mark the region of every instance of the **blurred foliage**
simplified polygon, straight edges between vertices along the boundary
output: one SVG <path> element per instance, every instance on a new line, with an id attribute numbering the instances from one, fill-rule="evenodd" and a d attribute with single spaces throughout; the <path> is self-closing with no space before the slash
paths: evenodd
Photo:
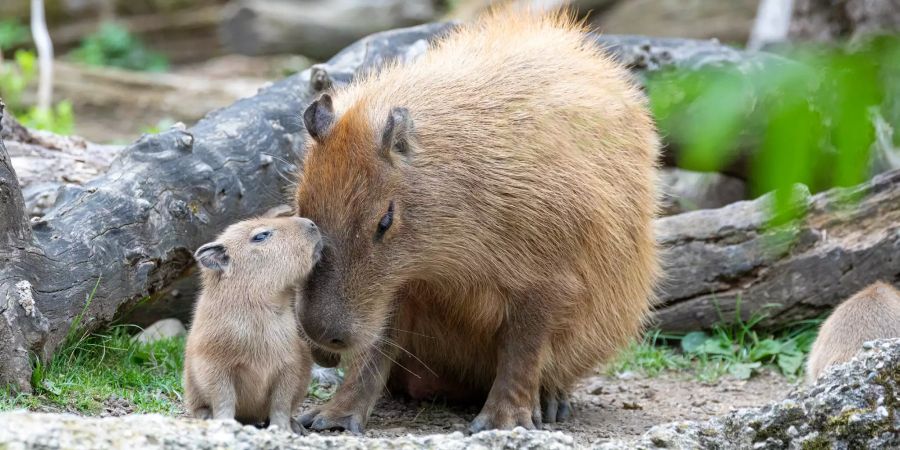
<path id="1" fill-rule="evenodd" d="M 26 106 L 23 102 L 23 94 L 36 78 L 37 74 L 37 57 L 32 51 L 18 50 L 15 54 L 13 60 L 0 63 L 0 96 L 7 106 L 23 125 L 33 128 L 51 131 L 58 134 L 71 134 L 74 127 L 74 116 L 71 103 L 67 101 L 61 101 L 48 110 Z"/>
<path id="2" fill-rule="evenodd" d="M 791 217 L 787 213 L 793 211 L 799 190 L 791 188 L 794 183 L 802 183 L 815 192 L 835 186 L 850 186 L 864 181 L 869 175 L 871 151 L 875 138 L 872 117 L 873 112 L 883 113 L 894 126 L 900 124 L 900 109 L 897 105 L 900 85 L 900 41 L 895 37 L 880 37 L 851 48 L 801 47 L 788 50 L 784 55 L 797 63 L 774 60 L 749 76 L 734 67 L 722 67 L 696 71 L 669 71 L 651 75 L 648 81 L 650 101 L 662 133 L 681 148 L 678 165 L 689 170 L 717 171 L 731 163 L 742 153 L 750 152 L 750 184 L 754 196 L 775 190 L 776 217 Z"/>
<path id="3" fill-rule="evenodd" d="M 70 55 L 76 60 L 86 64 L 98 66 L 108 66 L 141 71 L 161 72 L 168 70 L 169 64 L 167 58 L 162 54 L 149 50 L 123 26 L 112 23 L 104 23 L 97 32 L 85 38 L 80 47 L 74 50 Z"/>
<path id="4" fill-rule="evenodd" d="M 143 134 L 158 134 L 172 127 L 176 122 L 176 121 L 170 118 L 163 118 L 153 125 L 141 127 L 140 132 Z"/>
<path id="5" fill-rule="evenodd" d="M 9 50 L 17 46 L 27 43 L 30 38 L 29 28 L 14 20 L 0 20 L 0 50 L 5 51 Z"/>

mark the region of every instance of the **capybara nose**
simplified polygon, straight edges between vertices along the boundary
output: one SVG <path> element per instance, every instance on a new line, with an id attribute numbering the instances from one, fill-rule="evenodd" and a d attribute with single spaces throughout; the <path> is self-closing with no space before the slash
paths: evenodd
<path id="1" fill-rule="evenodd" d="M 295 218 L 303 229 L 311 234 L 318 234 L 318 228 L 316 224 L 312 220 L 301 217 Z"/>
<path id="2" fill-rule="evenodd" d="M 311 320 L 305 317 L 301 319 L 301 324 L 307 336 L 312 340 L 314 344 L 325 350 L 332 352 L 340 352 L 349 348 L 350 338 L 347 332 L 340 330 L 341 326 L 331 321 L 330 326 L 318 323 L 318 320 Z"/>
<path id="3" fill-rule="evenodd" d="M 341 350 L 346 348 L 346 344 L 344 340 L 339 338 L 334 337 L 336 338 L 331 338 L 328 342 L 331 347 L 337 350 Z"/>

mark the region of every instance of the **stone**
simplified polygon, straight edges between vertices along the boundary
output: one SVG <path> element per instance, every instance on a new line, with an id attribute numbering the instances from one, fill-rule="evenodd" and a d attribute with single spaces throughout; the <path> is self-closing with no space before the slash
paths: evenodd
<path id="1" fill-rule="evenodd" d="M 845 364 L 834 366 L 812 386 L 795 388 L 783 401 L 757 408 L 742 409 L 704 422 L 689 421 L 655 426 L 635 442 L 615 441 L 601 445 L 597 449 L 633 449 L 758 448 L 762 449 L 841 448 L 898 448 L 900 444 L 900 429 L 895 422 L 900 404 L 900 339 L 889 339 L 870 344 L 856 358 Z"/>
<path id="2" fill-rule="evenodd" d="M 186 335 L 186 328 L 179 319 L 172 318 L 159 320 L 135 335 L 133 339 L 137 342 L 144 344 L 150 344 L 161 340 L 174 338 Z"/>

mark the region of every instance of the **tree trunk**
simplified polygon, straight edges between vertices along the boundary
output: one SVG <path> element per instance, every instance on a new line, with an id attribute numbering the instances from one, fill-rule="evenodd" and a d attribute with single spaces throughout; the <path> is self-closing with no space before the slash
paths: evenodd
<path id="1" fill-rule="evenodd" d="M 765 196 L 754 201 L 740 202 L 719 209 L 697 211 L 660 219 L 657 224 L 663 246 L 667 249 L 666 279 L 660 290 L 660 302 L 656 314 L 657 325 L 664 331 L 679 332 L 708 328 L 717 323 L 732 321 L 738 312 L 745 321 L 754 313 L 768 311 L 768 317 L 762 325 L 782 326 L 821 315 L 863 287 L 877 280 L 896 283 L 900 280 L 900 169 L 877 176 L 868 182 L 850 189 L 833 189 L 809 198 L 807 214 L 801 222 L 789 228 L 774 229 L 766 226 L 770 196 Z"/>

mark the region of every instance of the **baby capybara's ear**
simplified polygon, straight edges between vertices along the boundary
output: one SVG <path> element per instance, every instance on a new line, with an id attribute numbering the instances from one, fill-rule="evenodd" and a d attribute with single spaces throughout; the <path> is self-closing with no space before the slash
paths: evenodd
<path id="1" fill-rule="evenodd" d="M 230 258 L 223 244 L 216 242 L 210 242 L 202 246 L 194 253 L 194 257 L 200 265 L 210 270 L 221 273 L 227 270 L 230 262 Z"/>
<path id="2" fill-rule="evenodd" d="M 293 208 L 288 205 L 278 205 L 267 210 L 261 217 L 267 218 L 288 217 L 293 215 Z"/>
<path id="3" fill-rule="evenodd" d="M 334 122 L 335 116 L 331 96 L 327 94 L 322 94 L 320 98 L 311 103 L 304 112 L 303 116 L 305 127 L 312 138 L 321 144 L 327 137 Z"/>

